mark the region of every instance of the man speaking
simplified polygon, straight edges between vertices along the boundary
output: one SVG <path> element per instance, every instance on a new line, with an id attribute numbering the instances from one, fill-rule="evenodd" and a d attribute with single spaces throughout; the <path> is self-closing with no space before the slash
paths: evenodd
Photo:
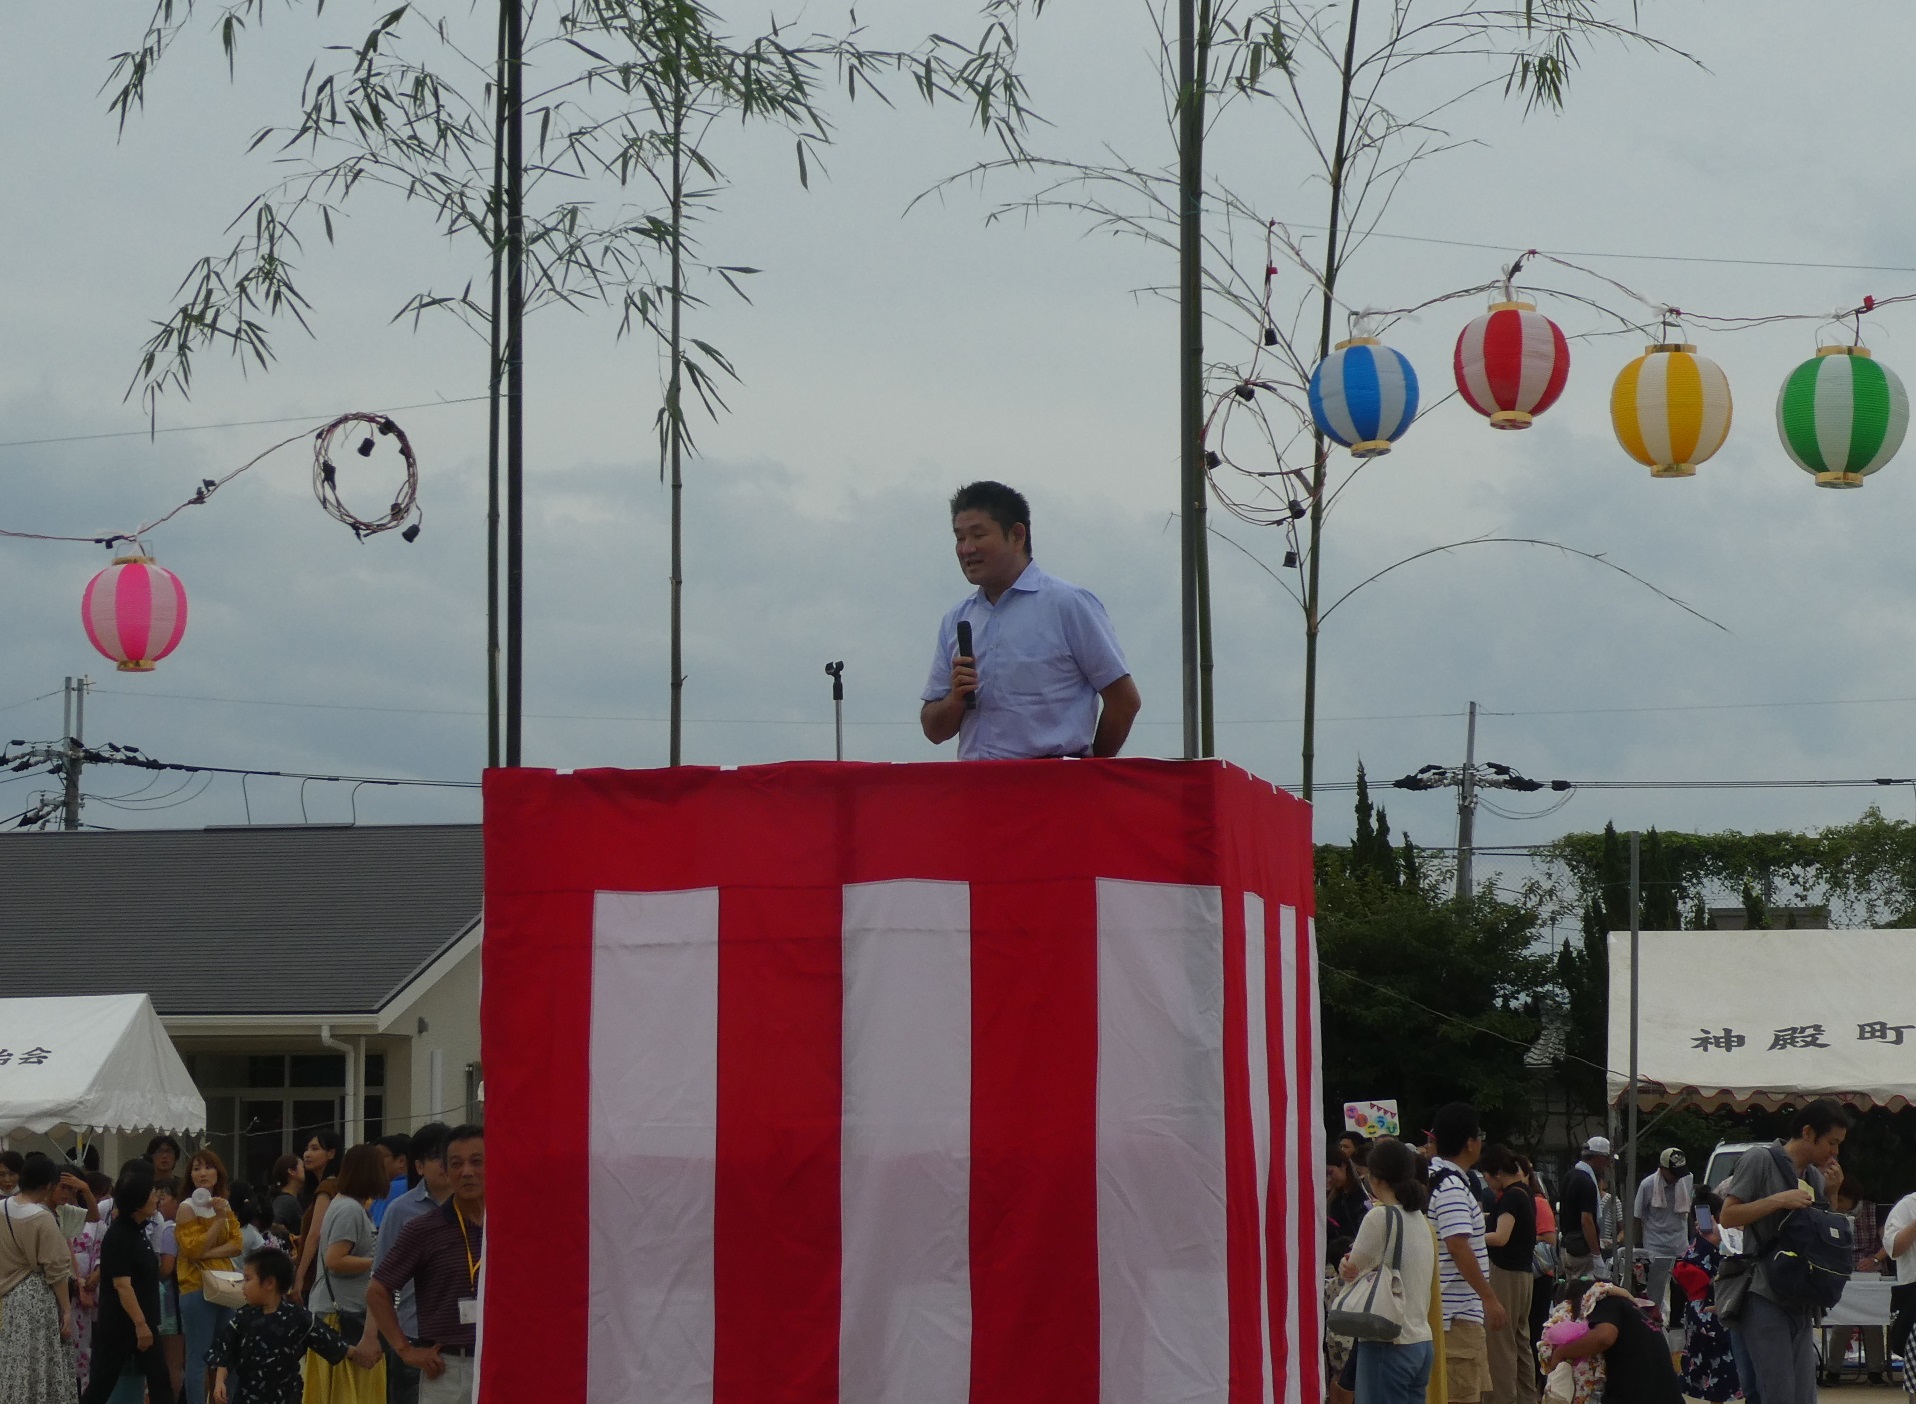
<path id="1" fill-rule="evenodd" d="M 1140 698 L 1102 604 L 1090 592 L 1045 574 L 1032 560 L 1029 505 L 1021 493 L 988 479 L 961 488 L 949 502 L 958 562 L 967 580 L 978 588 L 944 616 L 924 697 L 920 725 L 933 745 L 957 735 L 959 759 L 1009 759 L 1118 754 L 1141 706 Z M 959 648 L 968 634 L 969 656 Z"/>

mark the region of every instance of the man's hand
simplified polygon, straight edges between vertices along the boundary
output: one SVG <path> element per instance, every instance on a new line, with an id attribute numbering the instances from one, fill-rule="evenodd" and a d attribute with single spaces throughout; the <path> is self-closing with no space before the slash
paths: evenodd
<path id="1" fill-rule="evenodd" d="M 401 1359 L 410 1366 L 421 1371 L 425 1378 L 435 1380 L 444 1373 L 445 1364 L 437 1344 L 423 1347 L 410 1345 L 399 1352 Z"/>
<path id="2" fill-rule="evenodd" d="M 977 691 L 978 681 L 974 658 L 960 656 L 954 659 L 951 674 L 951 687 L 945 697 L 924 704 L 921 710 L 921 729 L 931 744 L 938 745 L 959 734 L 965 713 L 965 698 Z"/>
<path id="3" fill-rule="evenodd" d="M 1487 1331 L 1494 1334 L 1502 1331 L 1507 1327 L 1509 1320 L 1505 1307 L 1493 1293 L 1479 1293 L 1485 1312 L 1485 1326 Z"/>
<path id="4" fill-rule="evenodd" d="M 1811 1192 L 1799 1187 L 1777 1193 L 1769 1197 L 1776 1210 L 1788 1211 L 1808 1208 L 1813 1206 L 1815 1198 Z"/>
<path id="5" fill-rule="evenodd" d="M 152 1330 L 145 1322 L 140 1322 L 135 1329 L 137 1349 L 141 1352 L 152 1349 L 154 1342 L 154 1338 Z"/>
<path id="6" fill-rule="evenodd" d="M 956 700 L 962 707 L 964 697 L 978 690 L 978 678 L 975 658 L 961 656 L 954 658 L 951 674 L 950 690 L 947 696 L 948 701 Z"/>

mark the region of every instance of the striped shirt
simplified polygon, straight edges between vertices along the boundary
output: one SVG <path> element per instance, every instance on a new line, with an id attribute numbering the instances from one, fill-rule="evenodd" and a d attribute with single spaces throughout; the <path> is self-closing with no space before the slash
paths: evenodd
<path id="1" fill-rule="evenodd" d="M 1430 1165 L 1433 1181 L 1442 1176 L 1430 1198 L 1429 1215 L 1436 1225 L 1438 1237 L 1445 1241 L 1468 1235 L 1481 1272 L 1488 1278 L 1488 1258 L 1483 1210 L 1464 1171 L 1453 1163 L 1433 1155 Z M 1456 1319 L 1483 1323 L 1484 1310 L 1481 1298 L 1465 1278 L 1446 1247 L 1437 1253 L 1445 1329 Z"/>

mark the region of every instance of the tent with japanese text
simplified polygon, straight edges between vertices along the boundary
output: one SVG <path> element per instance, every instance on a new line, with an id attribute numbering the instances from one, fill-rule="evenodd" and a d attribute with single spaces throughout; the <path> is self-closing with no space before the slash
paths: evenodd
<path id="1" fill-rule="evenodd" d="M 205 1102 L 145 993 L 92 996 L 0 998 L 0 1136 L 22 1130 L 35 1132 L 156 1129 L 172 1132 L 198 1131 L 206 1126 Z"/>
<path id="2" fill-rule="evenodd" d="M 495 771 L 486 778 L 487 910 L 482 1021 L 490 1135 L 482 1404 L 1316 1404 L 1321 1398 L 1321 1118 L 1309 808 L 1224 763 L 1122 760 L 880 765 L 814 763 L 644 772 Z"/>
<path id="3" fill-rule="evenodd" d="M 1909 932 L 1900 930 L 1791 930 L 1716 932 L 1642 932 L 1641 949 L 1639 1064 L 1643 1104 L 1682 1102 L 1704 1107 L 1773 1107 L 1826 1095 L 1899 1109 L 1916 1099 L 1916 949 Z M 1609 1090 L 1613 1102 L 1626 1097 L 1630 1030 L 1630 935 L 1614 931 L 1609 938 Z"/>

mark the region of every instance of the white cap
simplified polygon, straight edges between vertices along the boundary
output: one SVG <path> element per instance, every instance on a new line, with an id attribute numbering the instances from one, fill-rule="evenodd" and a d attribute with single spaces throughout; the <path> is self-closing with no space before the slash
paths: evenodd
<path id="1" fill-rule="evenodd" d="M 1583 1150 L 1583 1155 L 1587 1157 L 1592 1156 L 1610 1157 L 1614 1154 L 1611 1142 L 1604 1136 L 1592 1136 L 1586 1143 Z"/>

